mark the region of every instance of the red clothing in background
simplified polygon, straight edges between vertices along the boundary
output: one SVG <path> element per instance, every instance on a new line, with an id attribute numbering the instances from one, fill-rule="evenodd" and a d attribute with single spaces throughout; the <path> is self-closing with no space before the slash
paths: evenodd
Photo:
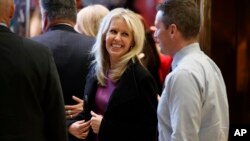
<path id="1" fill-rule="evenodd" d="M 165 78 L 170 71 L 172 60 L 172 58 L 170 56 L 164 55 L 160 53 L 160 60 L 159 75 L 160 81 L 162 85 L 163 85 Z"/>

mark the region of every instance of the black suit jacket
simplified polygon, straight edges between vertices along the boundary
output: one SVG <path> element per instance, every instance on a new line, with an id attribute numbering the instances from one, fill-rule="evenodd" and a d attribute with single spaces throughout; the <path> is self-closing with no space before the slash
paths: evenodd
<path id="1" fill-rule="evenodd" d="M 10 31 L 9 29 L 3 26 L 0 26 L 0 119 L 1 123 L 0 134 L 0 141 L 67 141 L 67 135 L 65 123 L 65 116 L 63 99 L 61 86 L 53 58 L 46 47 L 31 40 L 18 36 Z"/>
<path id="2" fill-rule="evenodd" d="M 32 38 L 32 39 L 37 41 L 45 45 L 52 51 L 59 74 L 62 86 L 65 103 L 67 105 L 76 104 L 72 98 L 72 94 L 82 99 L 84 91 L 85 79 L 88 71 L 88 67 L 90 63 L 91 59 L 89 54 L 94 42 L 94 38 L 83 35 L 76 32 L 72 27 L 65 25 L 57 25 L 52 27 L 45 33 L 36 37 Z"/>
<path id="3" fill-rule="evenodd" d="M 138 61 L 134 62 L 131 61 L 128 68 L 124 73 L 119 81 L 111 96 L 105 113 L 103 116 L 103 118 L 98 136 L 99 141 L 155 141 L 157 138 L 157 87 L 153 79 L 149 73 L 142 66 Z M 97 79 L 95 74 L 95 70 L 92 68 L 88 75 L 86 82 L 85 89 L 85 102 L 86 100 L 84 115 L 85 119 L 90 119 L 90 111 L 94 109 L 95 105 L 95 96 L 97 88 Z"/>

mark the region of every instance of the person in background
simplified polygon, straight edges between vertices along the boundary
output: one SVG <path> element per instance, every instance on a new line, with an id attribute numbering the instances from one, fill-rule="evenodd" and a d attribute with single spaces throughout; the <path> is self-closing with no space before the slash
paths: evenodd
<path id="1" fill-rule="evenodd" d="M 158 72 L 161 86 L 162 86 L 163 89 L 164 85 L 164 82 L 167 75 L 172 71 L 171 69 L 172 57 L 170 55 L 166 55 L 162 53 L 159 50 L 160 64 Z M 155 45 L 158 46 L 158 44 Z M 158 50 L 158 47 L 157 48 Z M 162 92 L 162 89 L 161 90 Z"/>
<path id="2" fill-rule="evenodd" d="M 42 28 L 44 33 L 41 35 L 33 37 L 32 39 L 41 43 L 48 47 L 51 51 L 53 55 L 59 74 L 63 92 L 67 119 L 71 119 L 77 116 L 83 109 L 83 99 L 85 80 L 87 74 L 89 65 L 92 59 L 89 54 L 94 43 L 94 38 L 84 35 L 80 34 L 75 31 L 73 27 L 76 21 L 76 5 L 75 0 L 40 0 L 40 8 L 42 16 Z M 72 135 L 68 137 L 73 138 Z"/>
<path id="3" fill-rule="evenodd" d="M 76 25 L 74 27 L 76 31 L 82 34 L 84 34 L 88 36 L 96 37 L 101 21 L 105 15 L 107 15 L 109 11 L 105 6 L 98 4 L 94 5 L 90 5 L 86 7 L 85 7 L 78 12 L 77 17 Z"/>
<path id="4" fill-rule="evenodd" d="M 105 5 L 108 9 L 113 9 L 119 7 L 124 7 L 128 8 L 132 10 L 134 10 L 133 7 L 134 0 L 84 0 L 84 5 L 88 5 L 97 4 Z"/>
<path id="5" fill-rule="evenodd" d="M 173 57 L 172 68 L 172 72 L 167 76 L 165 86 L 157 110 L 158 118 L 159 141 L 178 141 L 182 140 L 193 141 L 227 141 L 229 128 L 229 113 L 227 95 L 225 84 L 220 70 L 214 62 L 206 55 L 201 50 L 198 41 L 198 37 L 200 26 L 200 20 L 199 9 L 196 3 L 192 0 L 168 0 L 158 6 L 155 22 L 156 30 L 154 35 L 158 42 L 162 52 L 170 55 Z"/>
<path id="6" fill-rule="evenodd" d="M 157 116 L 156 111 L 158 102 L 157 99 L 157 87 L 151 75 L 143 66 L 140 62 L 138 55 L 142 50 L 145 38 L 144 33 L 144 27 L 135 13 L 127 9 L 122 8 L 118 8 L 109 12 L 104 18 L 101 24 L 94 46 L 93 45 L 92 53 L 95 58 L 87 77 L 85 88 L 85 99 L 84 120 L 89 120 L 92 129 L 84 128 L 79 129 L 77 122 L 73 121 L 68 130 L 77 137 L 83 139 L 88 135 L 88 139 L 103 141 L 155 141 L 157 138 Z"/>
<path id="7" fill-rule="evenodd" d="M 46 47 L 41 44 L 17 35 L 9 30 L 10 21 L 13 16 L 15 7 L 14 4 L 14 0 L 0 0 L 0 76 L 0 117 L 1 121 L 0 138 L 1 141 L 67 141 L 67 132 L 65 122 L 66 122 L 63 97 L 59 77 L 53 58 Z"/>
<path id="8" fill-rule="evenodd" d="M 84 7 L 84 1 L 86 0 L 76 0 L 76 5 L 77 11 L 78 11 Z"/>
<path id="9" fill-rule="evenodd" d="M 162 53 L 160 53 L 155 41 L 152 35 L 152 31 L 150 30 L 146 30 L 146 24 L 145 20 L 142 16 L 138 14 L 138 15 L 144 26 L 145 31 L 145 39 L 144 46 L 142 51 L 139 55 L 139 57 L 142 63 L 147 69 L 151 74 L 155 80 L 158 88 L 158 92 L 159 96 L 160 96 L 162 92 L 162 88 L 164 80 L 168 73 L 170 69 L 171 63 L 172 60 L 170 56 L 163 56 Z"/>

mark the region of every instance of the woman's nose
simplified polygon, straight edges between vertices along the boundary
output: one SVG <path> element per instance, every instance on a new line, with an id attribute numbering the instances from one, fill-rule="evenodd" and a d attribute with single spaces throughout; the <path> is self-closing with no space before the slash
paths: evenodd
<path id="1" fill-rule="evenodd" d="M 121 40 L 121 35 L 119 33 L 115 35 L 115 40 Z"/>

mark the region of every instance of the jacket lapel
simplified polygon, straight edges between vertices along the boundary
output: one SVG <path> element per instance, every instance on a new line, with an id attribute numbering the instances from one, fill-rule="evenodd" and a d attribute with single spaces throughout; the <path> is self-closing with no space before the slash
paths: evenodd
<path id="1" fill-rule="evenodd" d="M 138 86 L 134 72 L 136 67 L 134 66 L 139 64 L 136 63 L 138 62 L 132 63 L 131 61 L 130 64 L 128 68 L 121 77 L 121 78 L 117 83 L 116 87 L 113 92 L 109 100 L 109 102 L 107 108 L 115 107 L 119 105 L 130 101 L 139 95 L 139 90 Z M 98 86 L 97 84 L 97 80 L 93 66 L 90 70 L 90 72 L 87 77 L 85 86 L 84 99 L 87 102 L 86 105 L 85 109 L 89 111 L 89 110 L 93 108 L 95 103 L 95 99 L 96 91 Z M 86 115 L 87 117 L 91 117 L 90 113 L 89 115 Z M 90 112 L 86 113 L 88 114 Z"/>
<path id="2" fill-rule="evenodd" d="M 125 71 L 120 80 L 118 81 L 117 86 L 114 90 L 111 96 L 109 101 L 109 105 L 113 106 L 117 106 L 117 105 L 125 103 L 138 96 L 139 92 L 139 90 L 136 81 L 134 73 L 135 66 L 134 68 L 134 65 L 137 65 L 131 62 L 130 62 L 129 68 Z"/>
<path id="3" fill-rule="evenodd" d="M 84 93 L 84 102 L 87 103 L 83 105 L 85 105 L 84 109 L 90 112 L 85 112 L 85 117 L 87 120 L 91 118 L 90 111 L 94 106 L 95 102 L 95 98 L 97 87 L 97 79 L 95 73 L 94 68 L 92 67 L 89 72 L 89 73 L 86 78 L 85 88 Z"/>

